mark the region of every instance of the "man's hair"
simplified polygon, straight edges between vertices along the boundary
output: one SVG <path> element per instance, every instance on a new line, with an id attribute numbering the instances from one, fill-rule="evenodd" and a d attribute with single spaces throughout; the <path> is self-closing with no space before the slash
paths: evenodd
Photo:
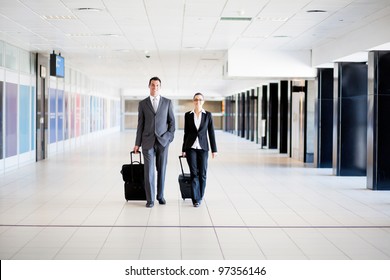
<path id="1" fill-rule="evenodd" d="M 161 82 L 160 78 L 156 77 L 152 77 L 149 81 L 149 87 L 152 81 L 159 81 L 161 87 Z"/>

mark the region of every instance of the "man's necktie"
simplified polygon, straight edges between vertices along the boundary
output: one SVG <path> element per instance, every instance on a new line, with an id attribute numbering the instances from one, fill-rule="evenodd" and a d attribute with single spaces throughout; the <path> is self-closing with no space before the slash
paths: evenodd
<path id="1" fill-rule="evenodd" d="M 153 100 L 153 106 L 155 113 L 157 110 L 157 98 L 154 97 Z"/>

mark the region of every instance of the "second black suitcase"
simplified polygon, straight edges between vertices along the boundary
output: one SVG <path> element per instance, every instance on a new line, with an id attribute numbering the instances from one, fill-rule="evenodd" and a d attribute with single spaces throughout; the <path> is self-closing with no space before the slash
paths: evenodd
<path id="1" fill-rule="evenodd" d="M 187 198 L 192 198 L 191 179 L 191 178 L 190 174 L 186 173 L 184 173 L 183 165 L 182 164 L 182 160 L 183 156 L 179 156 L 179 158 L 182 174 L 179 175 L 178 180 L 182 197 L 184 201 Z"/>
<path id="2" fill-rule="evenodd" d="M 140 157 L 139 161 L 133 161 L 132 155 L 134 154 L 133 150 L 130 154 L 130 158 L 131 162 L 130 164 L 124 164 L 121 171 L 124 184 L 124 194 L 126 201 L 131 200 L 146 200 L 146 197 L 144 185 L 144 165 L 141 160 L 141 152 L 138 153 Z"/>

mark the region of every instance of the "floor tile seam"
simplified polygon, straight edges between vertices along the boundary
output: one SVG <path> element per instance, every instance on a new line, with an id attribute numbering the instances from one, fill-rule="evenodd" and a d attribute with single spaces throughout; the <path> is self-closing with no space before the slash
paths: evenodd
<path id="1" fill-rule="evenodd" d="M 321 234 L 334 246 L 341 252 L 350 260 L 353 260 L 354 258 L 348 254 L 347 250 L 342 248 L 339 246 L 333 241 L 329 238 L 323 233 L 319 230 L 321 229 L 317 229 L 317 231 Z M 346 228 L 346 229 L 358 238 L 372 246 L 372 245 L 367 242 L 367 240 L 363 239 L 360 235 L 352 230 L 354 228 Z M 349 237 L 350 239 L 350 236 Z"/>
<path id="2" fill-rule="evenodd" d="M 62 246 L 61 247 L 53 257 L 52 259 L 56 259 L 61 253 L 63 251 L 67 244 L 69 244 L 70 240 L 74 237 L 80 228 L 81 227 L 72 227 L 75 228 L 75 229 L 65 241 L 64 241 Z M 68 228 L 66 227 L 61 227 L 64 228 Z M 48 228 L 47 226 L 46 228 Z"/>
<path id="3" fill-rule="evenodd" d="M 97 254 L 95 259 L 98 259 L 99 255 L 101 254 L 104 247 L 107 242 L 108 239 L 110 235 L 114 229 L 114 227 L 111 227 L 111 228 L 108 233 L 102 245 Z M 123 211 L 124 207 L 125 209 L 125 204 L 123 204 L 122 208 L 114 223 L 115 224 L 116 224 L 119 218 L 119 217 Z"/>
<path id="4" fill-rule="evenodd" d="M 179 232 L 180 236 L 180 259 L 183 259 L 183 249 L 184 249 L 182 245 L 183 243 L 183 236 L 182 229 L 181 227 Z M 179 223 L 181 226 L 182 222 L 182 214 L 181 207 L 179 207 L 178 206 L 179 211 L 178 212 Z M 179 206 L 180 206 L 179 200 L 178 202 L 177 201 L 178 205 Z"/>
<path id="5" fill-rule="evenodd" d="M 331 199 L 325 194 L 322 195 L 328 199 L 328 200 L 337 205 L 341 208 L 346 210 L 347 212 L 352 214 L 357 217 L 361 218 L 361 219 L 370 223 L 370 220 L 369 220 L 361 215 L 357 212 L 354 211 L 350 208 L 348 208 L 343 204 L 337 201 L 338 200 Z M 367 204 L 362 202 L 362 201 L 351 198 L 351 196 L 345 194 L 340 190 L 335 190 L 335 192 L 339 193 L 344 197 L 346 197 L 354 202 L 364 206 L 365 207 L 367 207 L 373 211 L 377 213 L 383 214 L 383 212 L 379 211 Z M 390 218 L 390 216 L 386 215 L 387 216 Z"/>
<path id="6" fill-rule="evenodd" d="M 305 252 L 293 238 L 287 231 L 287 228 L 283 228 L 281 229 L 282 231 L 287 237 L 296 247 L 302 254 L 306 259 L 309 259 L 309 257 Z"/>
<path id="7" fill-rule="evenodd" d="M 214 225 L 214 222 L 211 215 L 210 210 L 206 201 L 205 206 L 211 222 L 211 226 L 208 227 L 213 229 L 218 245 L 219 249 L 219 250 L 222 256 L 222 259 L 225 260 L 226 258 L 222 248 L 222 245 L 220 240 L 218 234 Z M 202 227 L 200 228 L 204 228 L 206 227 Z"/>
<path id="8" fill-rule="evenodd" d="M 66 187 L 62 188 L 57 192 L 53 195 L 52 199 L 56 199 L 54 198 L 59 197 L 62 196 L 60 195 L 67 191 L 67 189 L 77 183 L 77 181 L 75 178 L 74 181 Z M 66 211 L 68 209 L 70 209 L 74 202 L 76 200 L 73 200 L 73 202 L 69 203 L 60 211 L 58 213 L 52 220 L 53 221 Z M 38 211 L 47 205 L 52 200 L 49 200 L 44 203 L 45 204 L 40 204 L 37 208 L 26 217 L 25 217 L 20 221 L 22 221 L 33 214 L 34 213 Z M 33 193 L 30 197 L 31 197 L 35 194 Z M 81 195 L 81 194 L 77 197 L 79 198 Z M 27 200 L 28 198 L 24 199 Z M 77 176 L 74 177 L 77 178 Z"/>
<path id="9" fill-rule="evenodd" d="M 10 258 L 10 259 L 14 259 L 15 256 L 25 248 L 26 248 L 26 246 L 42 232 L 46 229 L 44 228 L 42 228 L 42 229 L 32 236 L 30 236 L 29 240 L 25 242 L 23 246 L 19 246 L 21 247 L 13 254 L 12 255 Z"/>
<path id="10" fill-rule="evenodd" d="M 351 229 L 352 232 L 360 238 L 369 244 L 373 247 L 377 249 L 377 250 L 381 252 L 385 255 L 390 258 L 390 253 L 385 251 L 379 246 L 376 246 L 378 245 L 372 243 L 371 241 L 360 234 L 358 233 L 360 232 L 355 232 L 355 230 L 353 229 Z M 387 232 L 383 229 L 380 229 L 385 232 Z"/>
<path id="11" fill-rule="evenodd" d="M 346 258 L 351 260 L 352 258 L 341 248 L 327 236 L 320 230 L 323 229 L 327 229 L 323 227 L 319 228 L 318 227 L 313 229 L 317 232 L 331 244 L 345 256 Z M 345 227 L 347 228 L 338 228 L 341 229 L 346 229 L 350 230 L 350 226 L 349 228 Z M 286 233 L 287 235 L 287 232 Z"/>
<path id="12" fill-rule="evenodd" d="M 390 225 L 263 225 L 265 226 L 257 225 L 191 225 L 86 225 L 56 224 L 0 224 L 0 227 L 19 228 L 35 228 L 33 227 L 42 228 L 194 228 L 192 229 L 201 228 L 211 228 L 232 229 L 390 229 Z"/>
<path id="13" fill-rule="evenodd" d="M 146 221 L 146 226 L 144 226 L 145 228 L 142 240 L 139 251 L 138 258 L 139 260 L 143 259 L 141 258 L 142 254 L 144 245 L 146 238 L 146 233 L 149 227 L 150 229 L 151 227 L 149 225 L 150 220 L 152 211 L 153 211 L 153 208 L 151 208 L 150 210 L 149 208 L 149 213 L 147 223 Z M 143 226 L 139 227 L 137 228 L 143 228 L 141 227 Z"/>
<path id="14" fill-rule="evenodd" d="M 240 218 L 243 224 L 247 226 L 247 225 L 239 210 L 234 203 L 234 202 L 229 195 L 222 186 L 221 186 L 223 191 L 228 198 L 235 211 Z M 256 245 L 262 254 L 264 258 L 267 258 L 263 250 L 262 250 L 260 245 L 254 236 L 250 228 L 247 228 L 248 231 Z M 241 189 L 242 187 L 245 191 L 247 193 L 250 195 L 250 193 L 246 187 L 241 185 Z M 274 219 L 266 212 L 264 208 L 260 205 L 260 206 L 267 214 L 272 221 Z M 258 202 L 250 196 L 254 201 L 257 205 L 258 203 Z M 219 184 L 221 185 L 220 181 L 219 182 L 218 177 L 216 177 Z M 220 245 L 219 239 L 218 242 Z M 277 222 L 275 221 L 274 221 L 275 223 Z M 216 231 L 215 228 L 214 231 Z"/>

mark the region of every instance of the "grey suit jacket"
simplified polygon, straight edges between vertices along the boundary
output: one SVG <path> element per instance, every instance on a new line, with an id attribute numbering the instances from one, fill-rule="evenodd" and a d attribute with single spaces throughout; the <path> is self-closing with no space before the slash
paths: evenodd
<path id="1" fill-rule="evenodd" d="M 156 140 L 164 147 L 174 140 L 175 123 L 175 119 L 171 100 L 160 96 L 160 99 L 157 111 L 155 113 L 149 96 L 140 102 L 138 108 L 138 121 L 135 145 L 138 146 L 142 146 L 142 148 L 147 150 L 153 148 L 154 144 Z"/>

